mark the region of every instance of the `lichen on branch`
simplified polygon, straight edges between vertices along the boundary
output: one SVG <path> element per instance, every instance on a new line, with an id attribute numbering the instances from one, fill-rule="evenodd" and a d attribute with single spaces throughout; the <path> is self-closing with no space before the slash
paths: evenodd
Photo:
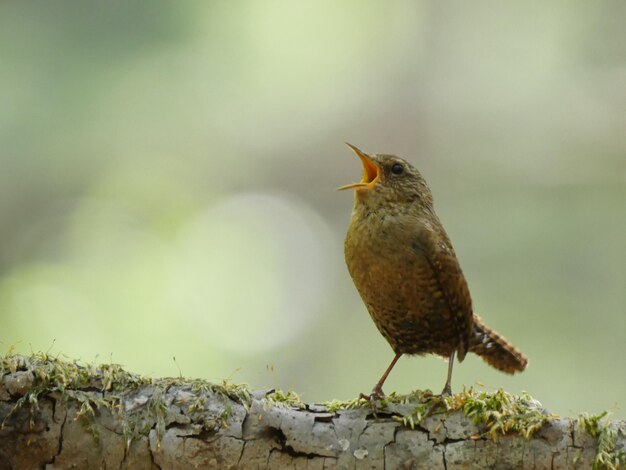
<path id="1" fill-rule="evenodd" d="M 448 468 L 450 464 L 473 468 L 492 466 L 523 468 L 524 462 L 533 462 L 534 468 L 619 468 L 625 464 L 626 427 L 623 421 L 609 421 L 605 415 L 563 419 L 549 413 L 529 395 L 516 396 L 499 389 L 492 393 L 469 388 L 456 395 L 442 398 L 423 390 L 406 395 L 392 394 L 376 404 L 360 399 L 313 404 L 304 403 L 294 391 L 252 391 L 248 386 L 224 382 L 220 384 L 181 378 L 148 378 L 128 372 L 117 364 L 84 364 L 39 353 L 28 356 L 8 354 L 0 358 L 0 468 L 33 468 L 53 464 L 55 468 L 94 468 L 98 467 L 143 468 L 199 467 L 232 468 L 350 468 L 361 461 L 372 468 Z"/>

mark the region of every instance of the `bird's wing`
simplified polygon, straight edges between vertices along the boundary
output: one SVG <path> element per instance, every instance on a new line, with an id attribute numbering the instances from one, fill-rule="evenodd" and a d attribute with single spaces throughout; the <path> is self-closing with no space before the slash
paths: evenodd
<path id="1" fill-rule="evenodd" d="M 473 326 L 473 313 L 469 289 L 453 248 L 443 229 L 437 231 L 439 236 L 434 236 L 432 230 L 424 228 L 413 243 L 412 247 L 414 252 L 425 259 L 430 267 L 451 314 L 460 342 L 458 353 L 459 360 L 463 360 L 469 347 L 469 341 Z"/>

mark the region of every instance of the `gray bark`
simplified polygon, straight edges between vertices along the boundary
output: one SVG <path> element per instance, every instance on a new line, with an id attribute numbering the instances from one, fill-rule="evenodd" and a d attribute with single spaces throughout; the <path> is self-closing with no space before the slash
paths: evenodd
<path id="1" fill-rule="evenodd" d="M 69 379 L 66 384 L 48 380 L 40 369 L 49 366 L 44 359 L 36 364 L 26 361 L 22 367 L 0 370 L 0 469 L 78 469 L 111 468 L 152 469 L 200 468 L 393 469 L 454 469 L 458 468 L 547 469 L 591 468 L 598 449 L 598 442 L 569 419 L 553 419 L 528 439 L 516 434 L 503 435 L 494 441 L 460 411 L 430 416 L 412 429 L 397 419 L 415 407 L 411 404 L 391 405 L 374 415 L 371 409 L 349 409 L 331 413 L 322 405 L 289 406 L 266 398 L 267 392 L 255 392 L 244 398 L 235 391 L 197 381 L 171 380 L 116 381 L 95 368 L 78 381 Z M 623 434 L 618 433 L 616 449 L 623 449 L 626 444 Z"/>

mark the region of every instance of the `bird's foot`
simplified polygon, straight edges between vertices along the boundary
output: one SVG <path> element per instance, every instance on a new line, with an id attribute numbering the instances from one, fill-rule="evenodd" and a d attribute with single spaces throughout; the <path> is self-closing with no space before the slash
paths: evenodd
<path id="1" fill-rule="evenodd" d="M 451 396 L 451 388 L 449 384 L 446 384 L 440 395 L 431 395 L 428 400 L 432 402 L 425 412 L 424 418 L 431 416 L 438 408 L 441 408 L 444 403 L 445 398 Z"/>
<path id="2" fill-rule="evenodd" d="M 425 419 L 433 415 L 435 411 L 436 410 L 441 407 L 442 402 L 439 396 L 434 396 L 432 397 L 430 406 L 427 409 L 424 414 L 424 418 L 422 419 Z"/>
<path id="3" fill-rule="evenodd" d="M 451 389 L 451 385 L 448 383 L 446 383 L 441 393 L 441 397 L 448 397 L 452 395 Z"/>
<path id="4" fill-rule="evenodd" d="M 377 400 L 382 400 L 386 397 L 381 387 L 375 386 L 372 391 L 369 395 L 362 393 L 361 392 L 359 398 L 362 399 L 369 400 L 367 401 L 373 402 Z"/>
<path id="5" fill-rule="evenodd" d="M 367 395 L 363 393 L 360 393 L 359 398 L 368 401 L 375 415 L 379 406 L 379 402 L 385 399 L 385 395 L 381 387 L 375 386 L 371 393 Z"/>

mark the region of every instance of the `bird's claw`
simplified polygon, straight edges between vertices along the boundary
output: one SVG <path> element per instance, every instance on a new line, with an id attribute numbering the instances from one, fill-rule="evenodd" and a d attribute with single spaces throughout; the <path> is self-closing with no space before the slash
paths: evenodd
<path id="1" fill-rule="evenodd" d="M 360 393 L 359 397 L 360 399 L 368 401 L 372 403 L 378 401 L 382 400 L 386 397 L 384 395 L 380 395 L 372 393 L 368 395 L 364 394 L 365 393 Z"/>
<path id="2" fill-rule="evenodd" d="M 360 399 L 368 401 L 375 414 L 378 407 L 378 402 L 379 402 L 385 399 L 385 395 L 383 391 L 379 387 L 375 387 L 369 395 L 363 394 L 365 393 L 360 393 L 359 397 Z"/>
<path id="3" fill-rule="evenodd" d="M 449 386 L 445 386 L 441 394 L 437 395 L 432 394 L 427 398 L 431 403 L 425 413 L 424 418 L 431 416 L 438 407 L 444 403 L 445 398 L 451 396 L 451 390 Z"/>

